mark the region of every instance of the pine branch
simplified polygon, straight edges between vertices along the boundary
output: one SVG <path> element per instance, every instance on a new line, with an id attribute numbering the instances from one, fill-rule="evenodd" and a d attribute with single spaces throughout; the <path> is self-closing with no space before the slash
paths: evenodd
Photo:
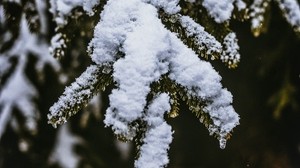
<path id="1" fill-rule="evenodd" d="M 50 109 L 50 114 L 48 115 L 49 123 L 53 125 L 53 127 L 57 127 L 58 124 L 62 124 L 66 122 L 70 117 L 74 115 L 82 108 L 86 106 L 93 96 L 99 92 L 100 90 L 104 91 L 108 85 L 112 83 L 110 67 L 103 67 L 101 68 L 96 65 L 92 65 L 87 68 L 85 72 L 79 77 L 76 80 L 71 86 L 66 88 L 63 94 L 59 99 Z"/>
<path id="2" fill-rule="evenodd" d="M 224 35 L 223 44 L 222 44 L 213 36 L 204 30 L 204 27 L 194 21 L 188 16 L 174 15 L 167 15 L 166 13 L 160 12 L 160 16 L 163 22 L 172 32 L 176 33 L 179 38 L 188 46 L 194 50 L 199 56 L 203 57 L 208 60 L 210 58 L 211 60 L 220 59 L 224 63 L 230 68 L 236 68 L 240 60 L 239 47 L 235 33 L 229 32 L 225 37 Z"/>

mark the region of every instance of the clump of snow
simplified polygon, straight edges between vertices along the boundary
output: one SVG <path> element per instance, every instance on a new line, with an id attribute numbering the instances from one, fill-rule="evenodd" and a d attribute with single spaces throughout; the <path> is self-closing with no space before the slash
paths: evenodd
<path id="1" fill-rule="evenodd" d="M 50 12 L 54 15 L 54 19 L 57 24 L 60 25 L 65 25 L 67 22 L 66 17 L 70 16 L 73 9 L 77 7 L 83 7 L 83 8 L 87 14 L 92 15 L 94 14 L 93 7 L 97 6 L 100 2 L 100 0 L 50 0 L 50 6 L 51 4 Z"/>
<path id="2" fill-rule="evenodd" d="M 95 14 L 94 13 L 93 8 L 99 4 L 100 2 L 100 0 L 83 0 L 83 4 L 82 5 L 85 12 L 87 12 L 87 14 L 91 16 Z"/>
<path id="3" fill-rule="evenodd" d="M 206 9 L 209 15 L 214 18 L 214 19 L 217 23 L 221 23 L 230 19 L 234 8 L 234 1 L 239 11 L 240 10 L 245 9 L 246 5 L 242 0 L 203 0 L 202 4 Z"/>
<path id="4" fill-rule="evenodd" d="M 181 17 L 180 18 L 180 22 L 183 27 L 184 28 L 185 28 L 189 37 L 195 37 L 197 45 L 200 47 L 199 50 L 206 50 L 206 54 L 208 55 L 212 55 L 212 59 L 214 59 L 212 54 L 217 54 L 217 53 L 221 54 L 222 49 L 222 45 L 210 34 L 204 30 L 204 26 L 203 28 L 200 24 L 198 24 L 189 17 L 187 16 L 183 16 Z"/>
<path id="5" fill-rule="evenodd" d="M 181 8 L 180 7 L 178 4 L 179 2 L 179 0 L 143 0 L 143 1 L 151 4 L 158 8 L 162 8 L 166 13 L 171 14 L 175 14 L 179 12 Z"/>
<path id="6" fill-rule="evenodd" d="M 230 32 L 230 33 L 226 35 L 223 42 L 224 48 L 223 52 L 221 56 L 221 58 L 222 62 L 226 62 L 227 63 L 229 67 L 234 66 L 240 61 L 240 55 L 238 51 L 239 49 L 239 44 L 238 46 L 237 41 L 236 34 L 234 32 Z"/>
<path id="7" fill-rule="evenodd" d="M 300 9 L 299 4 L 297 0 L 276 0 L 280 8 L 283 12 L 283 14 L 284 16 L 291 26 L 295 28 L 295 31 L 300 32 Z"/>
<path id="8" fill-rule="evenodd" d="M 140 168 L 145 168 L 143 167 L 152 168 L 162 168 L 166 166 L 169 162 L 168 155 L 167 151 L 168 151 L 170 143 L 172 142 L 172 133 L 171 126 L 168 125 L 164 119 L 164 114 L 171 110 L 170 103 L 170 98 L 166 93 L 162 93 L 155 98 L 149 106 L 144 117 L 148 127 L 143 140 L 143 144 L 140 149 L 140 156 L 135 162 L 135 167 Z"/>
<path id="9" fill-rule="evenodd" d="M 126 34 L 131 31 L 136 24 L 136 20 L 138 15 L 136 10 L 132 10 L 132 3 L 127 3 L 120 2 L 115 4 L 114 1 L 108 1 L 103 10 L 101 14 L 101 18 L 100 22 L 96 26 L 94 32 L 94 36 L 90 43 L 88 48 L 91 53 L 92 60 L 96 63 L 100 65 L 108 64 L 111 62 L 115 61 L 117 53 L 121 44 L 125 42 Z M 113 13 L 110 9 L 116 10 Z"/>
<path id="10" fill-rule="evenodd" d="M 240 0 L 236 0 L 235 3 L 235 5 L 239 11 L 245 9 L 246 7 L 246 3 L 244 1 Z"/>
<path id="11" fill-rule="evenodd" d="M 63 50 L 66 46 L 65 41 L 62 34 L 60 33 L 58 33 L 54 35 L 51 39 L 51 44 L 49 48 L 49 51 L 51 55 L 57 54 L 56 57 L 61 58 L 59 57 L 64 56 L 64 52 Z"/>
<path id="12" fill-rule="evenodd" d="M 230 19 L 232 12 L 234 8 L 233 3 L 234 0 L 203 0 L 203 1 L 202 5 L 206 8 L 210 16 L 214 18 L 214 19 L 217 23 L 221 23 L 225 21 Z"/>
<path id="13" fill-rule="evenodd" d="M 168 46 L 156 37 L 160 37 L 167 40 L 165 30 L 157 16 L 157 9 L 149 4 L 143 3 L 139 0 L 130 0 L 118 10 L 120 13 L 115 15 L 126 16 L 128 12 L 130 17 L 136 17 L 135 21 L 132 26 L 132 32 L 128 32 L 124 37 L 125 39 L 122 50 L 126 56 L 116 61 L 114 65 L 114 71 L 113 76 L 119 88 L 113 90 L 111 95 L 109 96 L 110 102 L 110 106 L 107 111 L 105 121 L 106 125 L 111 125 L 113 128 L 116 134 L 126 135 L 128 139 L 132 139 L 135 134 L 129 129 L 129 124 L 142 116 L 142 113 L 146 104 L 146 97 L 150 91 L 150 84 L 153 82 L 158 80 L 162 74 L 167 73 L 167 68 L 168 64 L 160 62 L 159 58 Z M 119 7 L 121 3 L 115 0 L 107 10 L 115 12 L 114 7 Z M 108 17 L 103 17 L 103 20 L 108 19 L 112 24 L 115 22 L 120 22 L 120 19 L 115 20 Z M 130 22 L 130 18 L 125 19 Z"/>

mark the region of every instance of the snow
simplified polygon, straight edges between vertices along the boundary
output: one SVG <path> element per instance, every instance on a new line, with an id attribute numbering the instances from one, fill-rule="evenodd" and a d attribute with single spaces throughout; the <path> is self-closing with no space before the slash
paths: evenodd
<path id="1" fill-rule="evenodd" d="M 279 6 L 279 7 L 283 12 L 283 14 L 286 19 L 291 26 L 295 28 L 295 31 L 300 32 L 300 9 L 299 4 L 297 0 L 276 0 Z"/>
<path id="2" fill-rule="evenodd" d="M 237 41 L 236 34 L 234 32 L 230 32 L 230 33 L 226 35 L 223 42 L 224 48 L 223 52 L 221 56 L 221 58 L 222 62 L 226 62 L 229 66 L 235 66 L 240 60 L 240 55 L 238 51 L 239 49 L 239 44 L 238 46 Z"/>
<path id="3" fill-rule="evenodd" d="M 172 132 L 171 127 L 165 122 L 164 118 L 164 114 L 171 110 L 170 103 L 169 104 L 170 98 L 166 93 L 162 93 L 157 96 L 149 106 L 149 107 L 144 118 L 148 125 L 148 129 L 145 134 L 145 138 L 143 140 L 143 144 L 140 149 L 140 156 L 135 162 L 135 167 L 140 168 L 162 168 L 167 165 L 169 161 L 167 152 L 169 148 L 169 146 L 172 141 Z"/>
<path id="4" fill-rule="evenodd" d="M 161 125 L 157 126 L 154 128 L 152 128 L 147 132 L 143 141 L 145 144 L 140 148 L 141 155 L 135 163 L 135 167 L 138 168 L 145 168 L 143 167 L 152 168 L 162 168 L 166 166 L 169 162 L 169 160 L 167 154 L 167 150 L 169 149 L 169 145 L 172 141 L 172 134 L 171 127 L 165 122 L 164 121 Z"/>
<path id="5" fill-rule="evenodd" d="M 115 133 L 122 135 L 131 140 L 135 135 L 135 130 L 128 125 L 137 119 L 141 118 L 146 104 L 146 97 L 150 91 L 150 84 L 158 80 L 163 74 L 170 73 L 169 77 L 176 82 L 187 88 L 188 93 L 204 101 L 213 102 L 222 96 L 223 90 L 220 82 L 221 78 L 209 63 L 199 60 L 198 56 L 190 49 L 189 49 L 173 34 L 166 29 L 158 18 L 156 9 L 152 5 L 143 3 L 139 0 L 131 0 L 124 4 L 119 0 L 109 1 L 101 15 L 101 20 L 96 27 L 94 37 L 90 44 L 90 50 L 92 50 L 92 58 L 97 64 L 102 65 L 109 64 L 115 61 L 113 66 L 114 71 L 113 76 L 118 88 L 114 89 L 109 97 L 110 101 L 110 105 L 106 113 L 105 124 L 112 127 Z M 232 98 L 227 96 L 224 103 L 217 106 L 215 112 L 217 117 L 211 119 L 216 123 L 222 123 L 217 130 L 209 130 L 218 134 L 220 130 L 225 135 L 231 129 L 238 124 L 238 116 L 230 105 Z M 200 26 L 196 26 L 190 19 L 183 17 L 182 21 L 191 33 L 196 34 L 189 26 L 198 28 L 196 30 L 204 31 Z M 236 36 L 231 33 L 224 43 L 228 45 L 228 50 L 236 49 L 236 46 L 229 40 Z M 203 43 L 208 44 L 216 45 L 215 50 L 220 50 L 220 46 L 214 39 L 209 37 L 210 41 L 203 39 Z M 222 109 L 229 110 L 226 112 L 232 120 L 222 121 Z M 117 58 L 116 54 L 118 50 L 124 52 L 125 58 Z"/>
<path id="6" fill-rule="evenodd" d="M 240 0 L 236 0 L 235 3 L 236 6 L 239 11 L 245 9 L 246 9 L 246 3 L 244 1 Z"/>
<path id="7" fill-rule="evenodd" d="M 225 137 L 235 126 L 239 124 L 239 117 L 230 104 L 232 103 L 232 95 L 226 89 L 222 89 L 222 86 L 220 82 L 221 78 L 217 72 L 213 68 L 210 63 L 203 61 L 199 60 L 196 54 L 191 50 L 183 45 L 183 43 L 172 34 L 171 36 L 173 37 L 171 43 L 174 55 L 170 58 L 170 73 L 169 77 L 187 89 L 187 93 L 191 96 L 195 96 L 204 101 L 209 102 L 205 108 L 205 112 L 207 112 L 212 120 L 216 128 L 209 129 L 210 134 L 215 134 L 220 135 L 220 143 L 221 147 L 223 146 L 224 142 L 221 143 L 225 138 Z"/>
<path id="8" fill-rule="evenodd" d="M 199 50 L 204 50 L 204 49 L 208 50 L 206 52 L 207 55 L 212 55 L 212 59 L 214 59 L 212 54 L 215 53 L 219 53 L 219 55 L 222 51 L 222 45 L 210 34 L 205 31 L 203 27 L 199 24 L 198 24 L 189 17 L 187 16 L 183 16 L 180 18 L 180 22 L 183 27 L 184 28 L 185 28 L 188 34 L 186 34 L 190 37 L 195 37 L 197 45 L 199 46 Z"/>
<path id="9" fill-rule="evenodd" d="M 126 13 L 130 13 L 130 16 L 136 18 L 132 32 L 128 33 L 123 45 L 123 50 L 126 56 L 116 61 L 114 65 L 114 72 L 113 76 L 119 88 L 113 90 L 111 95 L 109 96 L 110 102 L 110 106 L 107 111 L 105 121 L 106 125 L 111 125 L 115 131 L 116 134 L 121 134 L 128 135 L 128 139 L 133 138 L 134 134 L 129 129 L 129 124 L 142 116 L 142 113 L 147 102 L 146 97 L 150 91 L 150 84 L 153 82 L 158 80 L 161 75 L 167 72 L 167 63 L 161 63 L 159 60 L 159 55 L 166 50 L 167 45 L 159 41 L 161 40 L 156 38 L 159 36 L 165 38 L 167 35 L 164 28 L 160 25 L 160 21 L 157 17 L 157 9 L 151 5 L 143 3 L 138 0 L 131 0 L 126 3 L 128 4 L 122 6 L 123 9 L 119 8 L 120 15 L 124 16 Z M 117 121 L 122 121 L 124 124 L 113 125 Z M 112 1 L 119 6 L 119 1 Z M 110 10 L 115 11 L 112 5 Z M 110 18 L 111 23 L 115 21 Z M 102 19 L 110 19 L 105 17 Z"/>
<path id="10" fill-rule="evenodd" d="M 82 5 L 84 10 L 87 14 L 91 16 L 95 14 L 94 13 L 93 8 L 99 4 L 100 2 L 100 0 L 84 0 Z"/>
<path id="11" fill-rule="evenodd" d="M 51 39 L 51 44 L 49 48 L 49 51 L 51 55 L 54 55 L 56 50 L 60 50 L 62 52 L 60 53 L 61 52 L 56 53 L 58 54 L 57 56 L 59 57 L 64 56 L 63 48 L 67 47 L 66 46 L 65 41 L 62 34 L 60 33 L 58 33 L 54 35 Z"/>
<path id="12" fill-rule="evenodd" d="M 115 57 L 118 51 L 120 46 L 124 42 L 127 33 L 131 31 L 135 25 L 136 15 L 137 17 L 136 11 L 132 10 L 132 3 L 114 3 L 114 1 L 108 1 L 104 8 L 103 12 L 101 14 L 101 19 L 95 28 L 94 33 L 94 37 L 91 41 L 89 45 L 89 50 L 92 54 L 91 55 L 93 61 L 100 65 L 110 64 L 108 63 L 115 61 Z M 110 11 L 112 8 L 115 12 Z"/>
<path id="13" fill-rule="evenodd" d="M 58 133 L 54 149 L 51 154 L 50 158 L 49 159 L 50 163 L 56 163 L 63 168 L 76 168 L 78 167 L 78 163 L 80 158 L 75 154 L 74 147 L 77 144 L 81 142 L 81 140 L 70 132 L 69 125 L 68 126 L 67 124 L 60 127 Z"/>
<path id="14" fill-rule="evenodd" d="M 94 36 L 88 47 L 92 60 L 98 65 L 92 65 L 69 87 L 65 91 L 58 101 L 50 108 L 49 121 L 53 118 L 59 119 L 56 124 L 64 123 L 66 119 L 64 112 L 74 113 L 70 108 L 76 107 L 84 98 L 90 99 L 93 91 L 90 87 L 98 80 L 95 74 L 97 67 L 112 66 L 113 70 L 113 79 L 116 86 L 109 96 L 110 105 L 106 112 L 104 121 L 105 125 L 111 127 L 114 133 L 128 140 L 132 140 L 136 135 L 136 127 L 131 124 L 142 119 L 147 124 L 139 159 L 135 163 L 135 167 L 164 167 L 168 162 L 167 151 L 172 140 L 172 134 L 171 127 L 164 121 L 164 114 L 170 110 L 170 99 L 167 93 L 158 93 L 150 103 L 147 99 L 151 90 L 151 84 L 158 81 L 166 73 L 171 80 L 184 88 L 188 97 L 193 97 L 207 103 L 203 110 L 210 116 L 212 122 L 209 126 L 209 133 L 219 135 L 220 147 L 224 149 L 226 142 L 226 137 L 239 122 L 239 117 L 231 105 L 232 101 L 232 94 L 226 89 L 222 88 L 221 77 L 208 62 L 201 60 L 195 52 L 186 46 L 176 35 L 165 28 L 158 15 L 158 10 L 162 9 L 170 13 L 178 12 L 177 0 L 164 1 L 150 0 L 127 0 L 125 4 L 123 0 L 110 0 L 104 7 L 99 22 L 94 29 Z M 187 31 L 188 35 L 196 37 L 200 45 L 207 49 L 208 53 L 216 52 L 226 54 L 225 60 L 239 60 L 237 40 L 234 33 L 229 33 L 224 40 L 225 49 L 223 53 L 221 44 L 212 36 L 204 31 L 202 26 L 194 22 L 191 18 L 182 16 L 179 21 Z M 238 1 L 225 1 L 230 3 L 226 3 L 219 1 L 206 1 L 209 6 L 214 2 L 218 12 L 225 13 L 219 21 L 230 18 L 233 7 L 232 3 Z"/>
<path id="15" fill-rule="evenodd" d="M 150 84 L 158 80 L 164 74 L 169 73 L 169 77 L 173 80 L 186 88 L 187 92 L 190 96 L 195 96 L 204 101 L 211 102 L 207 107 L 207 111 L 210 115 L 217 129 L 211 129 L 210 132 L 225 135 L 238 124 L 238 116 L 235 112 L 230 104 L 232 101 L 232 96 L 224 96 L 225 93 L 220 82 L 221 78 L 218 74 L 208 62 L 201 61 L 195 53 L 184 45 L 176 36 L 167 30 L 158 18 L 157 8 L 150 4 L 142 2 L 141 0 L 129 0 L 125 3 L 121 0 L 114 0 L 107 3 L 101 15 L 101 20 L 95 28 L 94 37 L 90 43 L 89 48 L 92 54 L 92 60 L 100 66 L 113 63 L 113 78 L 117 85 L 109 97 L 110 103 L 110 107 L 107 109 L 104 122 L 107 126 L 111 126 L 115 133 L 124 136 L 130 140 L 134 138 L 136 129 L 129 126 L 132 122 L 143 117 L 143 112 L 147 103 L 146 98 L 150 91 Z M 50 108 L 50 113 L 49 118 L 58 117 L 59 119 L 58 123 L 63 123 L 66 119 L 63 115 L 62 111 L 70 106 L 74 106 L 79 102 L 81 97 L 90 97 L 92 91 L 87 87 L 98 80 L 93 79 L 95 67 L 88 70 L 69 87 L 65 91 L 63 95 L 55 105 Z M 183 17 L 182 22 L 192 34 L 199 35 L 192 28 L 196 27 L 196 30 L 203 31 L 202 27 L 196 25 L 191 19 Z M 201 40 L 203 44 L 215 46 L 215 50 L 220 50 L 220 45 L 208 34 L 202 33 L 209 37 Z M 236 46 L 229 40 L 236 36 L 231 33 L 224 43 L 228 45 L 228 50 L 236 49 Z M 126 56 L 119 59 L 117 54 L 121 50 Z M 220 97 L 227 98 L 221 103 L 216 103 Z M 222 118 L 222 112 L 228 115 L 223 122 Z M 76 84 L 80 81 L 81 84 Z"/>
<path id="16" fill-rule="evenodd" d="M 299 4 L 297 0 L 275 0 L 275 1 L 281 10 L 283 15 L 286 19 L 289 24 L 293 27 L 296 32 L 300 32 L 300 8 Z M 251 27 L 253 31 L 254 29 L 254 36 L 258 36 L 260 32 L 258 30 L 264 25 L 262 25 L 265 18 L 264 17 L 266 10 L 269 5 L 271 0 L 254 0 L 250 7 L 250 12 L 249 16 L 251 17 Z"/>
<path id="17" fill-rule="evenodd" d="M 93 8 L 99 4 L 100 2 L 100 0 L 50 0 L 50 6 L 51 4 L 50 12 L 54 15 L 56 23 L 61 26 L 66 24 L 67 22 L 67 21 L 66 17 L 70 16 L 73 9 L 77 7 L 82 7 L 87 14 L 91 16 L 91 15 L 95 15 L 94 14 Z"/>
<path id="18" fill-rule="evenodd" d="M 59 124 L 65 123 L 67 119 L 65 114 L 63 112 L 67 110 L 68 110 L 70 114 L 68 114 L 69 116 L 74 115 L 71 113 L 75 112 L 70 109 L 70 108 L 76 106 L 84 101 L 87 101 L 84 99 L 88 99 L 88 100 L 92 99 L 94 92 L 93 94 L 94 87 L 98 80 L 96 77 L 99 72 L 99 69 L 97 65 L 91 65 L 91 66 L 87 68 L 85 72 L 79 77 L 77 78 L 75 82 L 71 84 L 71 86 L 65 88 L 65 90 L 62 96 L 60 96 L 59 100 L 48 110 L 50 110 L 50 114 L 48 114 L 49 123 L 50 123 L 55 127 Z M 59 118 L 56 122 L 51 120 L 55 118 Z"/>
<path id="19" fill-rule="evenodd" d="M 162 8 L 167 14 L 175 14 L 179 12 L 181 8 L 180 8 L 178 4 L 179 2 L 179 0 L 162 0 L 164 1 L 160 0 L 142 0 L 145 2 L 149 3 L 158 8 Z"/>
<path id="20" fill-rule="evenodd" d="M 226 21 L 230 19 L 234 8 L 234 1 L 239 11 L 240 10 L 245 9 L 246 5 L 242 0 L 203 0 L 203 2 L 202 4 L 206 9 L 208 13 L 217 23 L 221 23 Z"/>
<path id="21" fill-rule="evenodd" d="M 230 19 L 232 12 L 234 8 L 233 3 L 234 0 L 203 0 L 203 1 L 202 5 L 206 8 L 210 16 L 214 18 L 214 19 L 217 23 L 221 23 L 225 21 Z"/>
<path id="22" fill-rule="evenodd" d="M 259 31 L 255 31 L 257 29 L 259 30 L 263 23 L 264 19 L 264 13 L 266 12 L 266 8 L 269 6 L 270 0 L 262 1 L 264 0 L 254 0 L 250 7 L 250 11 L 249 15 L 251 18 L 251 29 L 254 30 L 254 37 L 259 35 Z"/>

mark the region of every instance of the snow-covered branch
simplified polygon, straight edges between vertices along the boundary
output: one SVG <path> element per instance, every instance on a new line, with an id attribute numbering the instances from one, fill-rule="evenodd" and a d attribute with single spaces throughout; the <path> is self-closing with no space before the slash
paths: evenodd
<path id="1" fill-rule="evenodd" d="M 162 11 L 174 21 L 169 21 L 183 28 L 183 32 L 187 38 L 193 38 L 195 43 L 199 46 L 198 50 L 214 58 L 221 57 L 222 61 L 233 67 L 239 62 L 239 55 L 236 35 L 232 32 L 225 35 L 222 44 L 202 26 L 189 17 L 179 14 L 180 8 L 177 0 L 162 1 L 150 0 L 127 0 L 125 4 L 123 0 L 110 0 L 104 7 L 98 23 L 95 27 L 94 36 L 89 44 L 88 50 L 95 65 L 90 66 L 71 86 L 67 88 L 58 101 L 50 109 L 49 122 L 54 125 L 64 123 L 66 119 L 73 115 L 99 91 L 95 85 L 104 84 L 100 77 L 104 72 L 98 68 L 110 67 L 109 73 L 112 77 L 115 86 L 109 97 L 109 106 L 106 112 L 104 121 L 105 125 L 111 127 L 115 134 L 126 140 L 133 140 L 141 130 L 138 123 L 146 123 L 144 137 L 140 151 L 139 159 L 135 163 L 135 167 L 164 167 L 168 162 L 167 151 L 172 140 L 172 133 L 171 128 L 164 120 L 164 114 L 171 111 L 173 105 L 177 105 L 177 95 L 174 96 L 176 90 L 182 90 L 185 95 L 179 94 L 180 98 L 189 97 L 204 104 L 198 110 L 201 119 L 205 115 L 207 127 L 211 135 L 215 135 L 219 138 L 221 148 L 225 147 L 226 141 L 233 128 L 239 124 L 239 117 L 231 105 L 232 101 L 232 94 L 221 86 L 221 77 L 208 62 L 201 60 L 198 55 L 183 42 L 180 34 L 176 34 L 164 25 L 168 21 L 162 21 L 160 15 Z M 240 10 L 246 7 L 242 1 L 230 1 L 226 8 L 222 8 L 222 3 L 215 3 L 217 8 L 223 9 L 221 18 L 215 17 L 217 10 L 211 15 L 220 22 L 230 19 L 234 4 Z M 157 85 L 169 85 L 169 81 L 175 87 L 172 93 L 162 89 Z M 216 1 L 206 1 L 205 4 L 210 5 Z M 161 78 L 169 78 L 168 83 L 164 80 Z"/>

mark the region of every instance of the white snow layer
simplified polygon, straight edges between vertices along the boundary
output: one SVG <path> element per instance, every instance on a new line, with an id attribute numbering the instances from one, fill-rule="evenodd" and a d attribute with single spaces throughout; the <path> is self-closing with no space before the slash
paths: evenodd
<path id="1" fill-rule="evenodd" d="M 207 50 L 206 53 L 208 55 L 212 55 L 214 53 L 219 53 L 219 55 L 222 51 L 222 47 L 221 43 L 216 40 L 211 34 L 207 33 L 201 25 L 197 24 L 194 20 L 187 16 L 183 16 L 180 18 L 180 22 L 183 28 L 185 28 L 188 34 L 186 35 L 190 36 L 195 37 L 197 45 L 200 46 L 199 50 Z"/>
<path id="2" fill-rule="evenodd" d="M 67 119 L 63 113 L 63 111 L 69 107 L 73 107 L 78 103 L 81 101 L 85 101 L 85 99 L 91 99 L 93 95 L 92 89 L 93 91 L 93 87 L 98 80 L 98 79 L 94 77 L 98 75 L 95 75 L 98 73 L 99 69 L 97 65 L 91 65 L 91 66 L 87 68 L 85 72 L 79 77 L 76 80 L 71 86 L 65 88 L 65 90 L 62 96 L 60 96 L 59 100 L 48 110 L 50 110 L 50 114 L 48 114 L 48 119 L 50 120 L 54 117 L 58 117 L 59 119 L 56 123 L 52 123 L 55 128 L 57 124 L 61 124 L 66 122 L 68 120 Z"/>
<path id="3" fill-rule="evenodd" d="M 140 157 L 135 162 L 135 167 L 140 168 L 163 168 L 167 165 L 169 161 L 167 152 L 169 148 L 169 146 L 172 141 L 172 133 L 171 126 L 168 125 L 164 119 L 164 114 L 171 110 L 170 103 L 170 98 L 166 93 L 162 93 L 155 98 L 151 103 L 148 108 L 144 117 L 144 118 L 147 123 L 148 128 L 145 134 L 145 138 L 143 140 L 143 144 L 140 149 Z"/>
<path id="4" fill-rule="evenodd" d="M 50 12 L 54 15 L 56 23 L 59 25 L 63 25 L 67 23 L 67 21 L 65 17 L 67 17 L 71 15 L 71 11 L 75 8 L 78 7 L 82 7 L 85 12 L 90 15 L 92 15 L 94 14 L 93 7 L 97 6 L 100 2 L 100 0 L 50 0 L 50 6 L 51 4 Z"/>
<path id="5" fill-rule="evenodd" d="M 135 135 L 135 130 L 130 129 L 130 123 L 142 117 L 146 102 L 146 97 L 150 91 L 150 84 L 156 81 L 164 74 L 168 72 L 171 79 L 185 87 L 186 87 L 188 94 L 209 102 L 206 110 L 210 115 L 214 123 L 218 129 L 210 129 L 210 133 L 216 133 L 221 135 L 221 139 L 235 127 L 238 123 L 239 118 L 230 104 L 232 101 L 232 96 L 226 89 L 222 89 L 221 78 L 209 63 L 200 60 L 196 54 L 179 40 L 174 34 L 167 30 L 158 18 L 157 8 L 150 4 L 144 3 L 140 0 L 129 0 L 125 3 L 121 0 L 108 1 L 101 15 L 101 20 L 96 27 L 94 37 L 90 44 L 90 48 L 93 61 L 100 65 L 109 64 L 116 61 L 113 66 L 114 70 L 113 76 L 118 88 L 114 89 L 109 97 L 110 101 L 110 106 L 107 110 L 105 124 L 112 127 L 115 133 L 123 135 L 131 140 Z M 120 50 L 125 54 L 125 58 L 117 58 L 116 54 Z"/>
<path id="6" fill-rule="evenodd" d="M 245 9 L 246 5 L 242 0 L 203 0 L 203 2 L 202 4 L 206 9 L 210 16 L 214 18 L 214 19 L 217 23 L 221 23 L 230 19 L 234 8 L 234 2 L 238 9 L 239 10 Z"/>
<path id="7" fill-rule="evenodd" d="M 50 163 L 55 163 L 59 164 L 62 168 L 74 168 L 78 167 L 78 163 L 80 158 L 75 154 L 74 147 L 77 144 L 81 142 L 81 140 L 77 137 L 72 134 L 69 129 L 69 125 L 67 124 L 64 125 L 59 128 L 59 129 L 54 149 L 51 154 L 50 158 L 49 159 Z"/>

